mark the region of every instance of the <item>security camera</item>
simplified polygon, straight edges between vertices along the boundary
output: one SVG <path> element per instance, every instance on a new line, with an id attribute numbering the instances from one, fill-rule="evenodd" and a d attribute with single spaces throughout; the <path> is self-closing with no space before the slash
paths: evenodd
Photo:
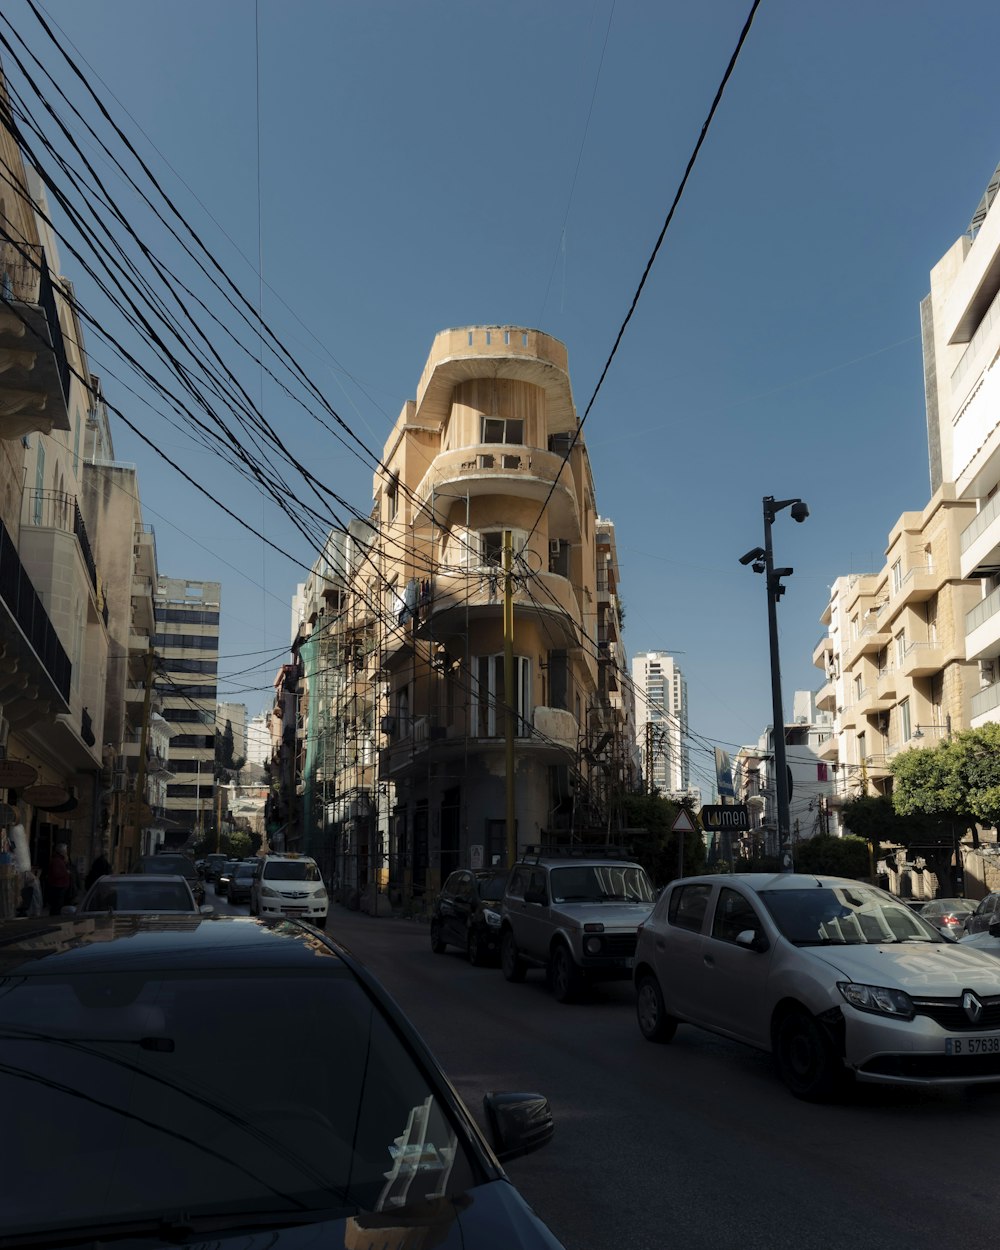
<path id="1" fill-rule="evenodd" d="M 756 547 L 739 558 L 739 562 L 745 566 L 754 561 L 762 559 L 766 553 L 762 547 Z"/>
<path id="2" fill-rule="evenodd" d="M 755 573 L 762 574 L 765 570 L 766 566 L 764 561 L 759 559 L 754 561 L 751 567 Z"/>
<path id="3" fill-rule="evenodd" d="M 794 521 L 801 523 L 809 516 L 809 510 L 807 505 L 803 500 L 798 500 L 791 506 L 790 513 Z"/>

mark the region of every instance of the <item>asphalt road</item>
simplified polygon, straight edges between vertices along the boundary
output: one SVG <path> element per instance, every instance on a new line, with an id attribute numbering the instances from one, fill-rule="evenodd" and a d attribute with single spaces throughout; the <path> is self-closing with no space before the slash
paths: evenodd
<path id="1" fill-rule="evenodd" d="M 326 930 L 363 960 L 408 1014 L 480 1122 L 482 1094 L 488 1090 L 537 1090 L 549 1096 L 556 1122 L 556 1136 L 545 1149 L 508 1165 L 513 1182 L 570 1250 L 660 1250 L 664 1247 L 827 1250 L 833 1245 L 888 1250 L 957 1247 L 992 1239 L 1000 1222 L 1000 1196 L 991 1165 L 1000 1116 L 1000 1087 L 928 1092 L 861 1086 L 840 1106 L 815 1106 L 796 1102 L 778 1082 L 768 1057 L 685 1026 L 670 1046 L 654 1046 L 642 1040 L 635 1025 L 632 988 L 627 984 L 599 987 L 588 1002 L 565 1007 L 552 1000 L 538 971 L 520 985 L 507 984 L 498 969 L 475 969 L 455 952 L 433 956 L 425 924 L 371 917 L 334 907 Z"/>

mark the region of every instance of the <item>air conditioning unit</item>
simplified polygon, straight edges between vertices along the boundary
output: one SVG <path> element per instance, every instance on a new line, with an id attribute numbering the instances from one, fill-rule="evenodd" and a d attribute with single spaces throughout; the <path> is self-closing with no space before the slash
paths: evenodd
<path id="1" fill-rule="evenodd" d="M 561 550 L 561 540 L 549 540 L 549 553 L 550 557 L 558 557 Z"/>

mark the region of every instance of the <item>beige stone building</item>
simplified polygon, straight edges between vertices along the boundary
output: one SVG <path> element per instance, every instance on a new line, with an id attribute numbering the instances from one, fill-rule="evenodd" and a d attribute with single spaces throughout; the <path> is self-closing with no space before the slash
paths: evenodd
<path id="1" fill-rule="evenodd" d="M 309 851 L 325 862 L 340 888 L 375 906 L 374 890 L 398 900 L 428 897 L 454 868 L 507 864 L 505 714 L 509 702 L 514 712 L 516 846 L 608 835 L 625 789 L 635 784 L 634 709 L 622 643 L 614 526 L 598 516 L 590 461 L 578 428 L 564 345 L 541 332 L 513 326 L 476 326 L 443 331 L 435 339 L 414 399 L 406 403 L 386 444 L 374 485 L 374 510 L 357 534 L 335 536 L 297 597 L 297 651 L 303 676 L 299 701 L 298 792 Z M 504 533 L 511 533 L 514 681 L 508 692 L 504 672 Z"/>
<path id="2" fill-rule="evenodd" d="M 879 571 L 838 577 L 820 621 L 828 628 L 813 652 L 814 663 L 823 670 L 826 678 L 817 695 L 817 708 L 835 715 L 836 731 L 818 747 L 818 753 L 835 771 L 835 802 L 865 794 L 891 791 L 890 759 L 900 750 L 933 743 L 947 734 L 970 727 L 972 697 L 978 687 L 978 668 L 965 657 L 965 618 L 978 597 L 977 585 L 959 577 L 960 537 L 975 509 L 971 502 L 956 499 L 952 488 L 943 485 L 923 510 L 903 513 L 889 534 L 884 563 Z"/>

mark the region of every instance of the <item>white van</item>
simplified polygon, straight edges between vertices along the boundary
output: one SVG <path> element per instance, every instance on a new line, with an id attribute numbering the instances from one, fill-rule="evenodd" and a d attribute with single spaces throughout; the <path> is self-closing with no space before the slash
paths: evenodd
<path id="1" fill-rule="evenodd" d="M 250 911 L 252 915 L 264 917 L 291 917 L 303 919 L 320 926 L 325 923 L 328 909 L 328 895 L 317 862 L 309 856 L 290 854 L 269 854 L 262 858 L 251 889 Z"/>

